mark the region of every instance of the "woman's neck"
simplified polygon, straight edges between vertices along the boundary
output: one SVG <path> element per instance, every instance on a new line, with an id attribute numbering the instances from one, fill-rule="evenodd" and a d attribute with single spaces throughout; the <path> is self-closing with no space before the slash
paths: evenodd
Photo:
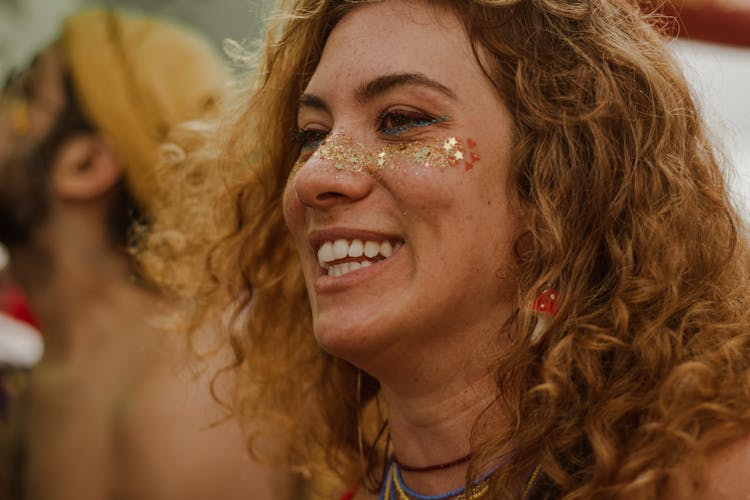
<path id="1" fill-rule="evenodd" d="M 383 384 L 382 392 L 388 408 L 389 428 L 394 453 L 400 463 L 419 468 L 448 463 L 469 454 L 474 425 L 481 414 L 491 407 L 483 416 L 498 421 L 503 419 L 493 402 L 497 392 L 497 387 L 491 370 L 474 366 L 464 370 L 444 372 L 442 380 L 436 376 L 422 395 L 415 395 L 412 390 L 407 396 L 399 392 L 396 388 Z M 413 490 L 423 494 L 438 494 L 448 492 L 464 485 L 469 462 L 463 462 L 454 466 L 439 470 L 420 472 L 401 471 L 405 484 Z"/>

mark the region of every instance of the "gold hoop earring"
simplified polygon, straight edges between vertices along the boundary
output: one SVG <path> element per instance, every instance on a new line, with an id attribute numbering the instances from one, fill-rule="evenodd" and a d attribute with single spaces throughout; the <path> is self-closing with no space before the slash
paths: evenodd
<path id="1" fill-rule="evenodd" d="M 356 387 L 357 427 L 358 448 L 360 463 L 360 470 L 362 479 L 365 479 L 367 467 L 366 466 L 364 454 L 363 436 L 362 425 L 362 411 L 361 396 L 362 374 L 361 369 L 357 368 Z"/>

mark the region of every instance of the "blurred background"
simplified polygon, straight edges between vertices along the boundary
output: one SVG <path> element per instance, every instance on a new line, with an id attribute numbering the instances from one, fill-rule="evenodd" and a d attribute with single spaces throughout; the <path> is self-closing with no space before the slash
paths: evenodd
<path id="1" fill-rule="evenodd" d="M 194 26 L 216 41 L 217 47 L 222 39 L 229 38 L 240 40 L 247 38 L 254 38 L 259 34 L 263 19 L 269 14 L 272 0 L 111 0 L 96 1 L 88 0 L 0 0 L 0 73 L 4 74 L 7 67 L 22 60 L 55 36 L 61 17 L 88 5 L 108 5 L 133 8 L 165 17 L 172 18 Z"/>
<path id="2" fill-rule="evenodd" d="M 740 207 L 744 210 L 746 220 L 750 220 L 750 92 L 748 88 L 750 81 L 750 46 L 731 46 L 681 39 L 672 44 L 684 67 L 689 80 L 697 96 L 719 144 L 723 146 L 728 158 L 727 174 Z M 750 35 L 750 22 L 747 28 Z"/>
<path id="3" fill-rule="evenodd" d="M 0 84 L 8 80 L 10 76 L 29 67 L 33 58 L 59 36 L 62 22 L 67 17 L 87 7 L 96 6 L 111 6 L 148 14 L 183 25 L 205 36 L 218 54 L 222 53 L 222 42 L 228 38 L 248 47 L 260 36 L 264 21 L 271 13 L 275 0 L 145 0 L 0 0 Z M 28 334 L 29 326 L 33 330 L 40 329 L 22 291 L 10 283 L 9 269 L 10 265 L 6 249 L 0 241 L 0 314 L 9 315 L 21 323 L 0 325 L 0 371 L 6 366 L 19 367 L 32 367 L 41 359 L 43 349 L 38 338 Z M 0 387 L 0 415 L 2 411 L 2 387 Z"/>

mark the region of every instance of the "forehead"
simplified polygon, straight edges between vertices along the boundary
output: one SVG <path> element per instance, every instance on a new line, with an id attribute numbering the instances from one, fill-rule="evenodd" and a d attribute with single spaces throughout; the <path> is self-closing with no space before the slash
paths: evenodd
<path id="1" fill-rule="evenodd" d="M 324 88 L 338 88 L 349 84 L 353 80 L 366 81 L 383 74 L 405 72 L 423 74 L 451 87 L 456 87 L 483 76 L 475 57 L 463 26 L 452 12 L 430 6 L 424 2 L 411 0 L 389 0 L 358 7 L 343 17 L 333 30 L 326 43 L 321 59 L 308 87 L 308 91 L 317 93 Z"/>

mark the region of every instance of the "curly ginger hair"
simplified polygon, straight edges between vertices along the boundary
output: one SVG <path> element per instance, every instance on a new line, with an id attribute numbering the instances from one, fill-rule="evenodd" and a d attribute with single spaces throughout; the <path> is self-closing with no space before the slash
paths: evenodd
<path id="1" fill-rule="evenodd" d="M 519 271 L 515 313 L 498 331 L 510 341 L 507 351 L 497 361 L 498 400 L 514 417 L 513 426 L 498 429 L 489 440 L 474 440 L 471 474 L 498 460 L 498 451 L 510 441 L 513 458 L 492 476 L 490 497 L 510 497 L 521 490 L 530 470 L 540 463 L 550 494 L 567 499 L 631 497 L 659 499 L 670 473 L 687 453 L 750 433 L 750 273 L 747 238 L 688 87 L 653 23 L 625 0 L 469 0 L 460 2 L 421 0 L 452 12 L 464 25 L 483 70 L 512 114 L 514 126 L 510 196 L 523 228 L 514 248 Z M 165 200 L 140 257 L 143 265 L 158 282 L 192 300 L 192 329 L 199 330 L 211 317 L 226 325 L 229 312 L 240 322 L 227 334 L 237 356 L 234 406 L 252 437 L 271 430 L 289 444 L 283 459 L 289 464 L 310 467 L 321 454 L 347 484 L 360 480 L 358 431 L 361 417 L 378 394 L 378 382 L 366 375 L 358 389 L 356 368 L 322 351 L 313 337 L 310 312 L 296 250 L 283 220 L 281 202 L 286 180 L 299 152 L 288 138 L 296 126 L 297 102 L 318 63 L 328 35 L 342 17 L 368 0 L 284 0 L 270 25 L 247 95 L 209 154 L 188 154 L 183 166 L 162 171 L 167 182 L 205 170 L 197 187 Z M 535 317 L 525 306 L 550 285 L 561 293 L 558 311 L 539 341 L 531 341 Z M 363 452 L 375 458 L 383 449 L 366 438 Z M 378 471 L 377 458 L 364 464 L 370 476 Z M 228 186 L 216 204 L 217 191 L 206 186 Z"/>

